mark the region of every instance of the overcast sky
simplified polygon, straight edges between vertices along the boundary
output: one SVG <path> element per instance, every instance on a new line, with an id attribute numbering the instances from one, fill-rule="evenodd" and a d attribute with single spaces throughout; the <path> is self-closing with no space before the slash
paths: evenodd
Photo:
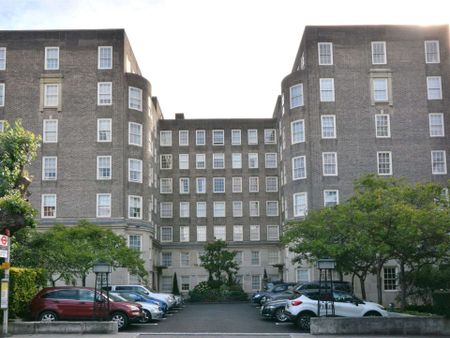
<path id="1" fill-rule="evenodd" d="M 159 98 L 165 118 L 173 118 L 175 113 L 183 112 L 187 118 L 271 117 L 282 79 L 290 72 L 305 25 L 397 24 L 449 24 L 450 0 L 375 0 L 167 0 L 0 0 L 0 29 L 68 29 L 125 28 L 143 74 L 152 84 L 153 94 Z"/>

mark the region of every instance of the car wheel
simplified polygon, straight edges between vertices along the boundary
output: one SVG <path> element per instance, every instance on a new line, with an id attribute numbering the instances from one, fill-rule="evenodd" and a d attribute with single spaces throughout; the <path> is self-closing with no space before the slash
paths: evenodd
<path id="1" fill-rule="evenodd" d="M 111 319 L 113 321 L 117 322 L 118 328 L 120 330 L 124 328 L 128 325 L 128 318 L 125 313 L 120 312 L 116 312 L 112 314 Z"/>
<path id="2" fill-rule="evenodd" d="M 367 312 L 365 315 L 364 313 L 364 317 L 378 317 L 382 315 L 378 312 L 374 311 L 371 311 Z"/>
<path id="3" fill-rule="evenodd" d="M 152 318 L 151 313 L 147 310 L 144 309 L 143 311 L 144 315 L 140 321 L 138 322 L 143 323 L 148 323 Z"/>
<path id="4" fill-rule="evenodd" d="M 52 311 L 44 311 L 39 315 L 38 319 L 39 321 L 48 322 L 57 321 L 58 319 L 58 317 L 56 313 Z"/>
<path id="5" fill-rule="evenodd" d="M 278 308 L 275 313 L 275 317 L 277 321 L 282 322 L 286 322 L 288 320 L 288 316 L 286 315 L 285 310 L 284 308 Z"/>
<path id="6" fill-rule="evenodd" d="M 310 321 L 311 317 L 315 317 L 315 314 L 310 312 L 304 312 L 300 314 L 297 319 L 297 325 L 302 329 L 306 331 L 309 331 L 310 329 Z"/>

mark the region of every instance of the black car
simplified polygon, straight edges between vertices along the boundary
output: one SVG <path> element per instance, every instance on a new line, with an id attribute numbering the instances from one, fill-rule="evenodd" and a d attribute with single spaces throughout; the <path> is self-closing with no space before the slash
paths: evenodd
<path id="1" fill-rule="evenodd" d="M 286 314 L 285 311 L 285 307 L 288 301 L 288 299 L 279 299 L 281 300 L 276 300 L 268 302 L 261 306 L 260 313 L 262 317 L 266 318 L 275 319 L 280 322 L 285 322 L 289 320 L 289 318 Z"/>
<path id="2" fill-rule="evenodd" d="M 284 292 L 289 289 L 291 289 L 297 284 L 293 283 L 281 283 L 275 285 L 271 288 L 266 291 L 259 291 L 253 294 L 252 297 L 252 301 L 253 303 L 260 304 L 264 303 L 274 295 L 280 293 Z"/>

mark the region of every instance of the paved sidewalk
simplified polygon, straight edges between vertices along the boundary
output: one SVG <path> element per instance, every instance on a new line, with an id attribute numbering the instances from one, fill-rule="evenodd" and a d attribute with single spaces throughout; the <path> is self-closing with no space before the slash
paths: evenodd
<path id="1" fill-rule="evenodd" d="M 191 338 L 195 337 L 206 338 L 253 338 L 264 337 L 287 338 L 347 338 L 345 337 L 352 338 L 430 338 L 427 336 L 410 336 L 400 335 L 396 336 L 388 335 L 383 336 L 377 335 L 362 336 L 352 335 L 312 335 L 305 333 L 296 334 L 292 333 L 277 334 L 271 333 L 266 334 L 256 333 L 255 334 L 249 333 L 244 333 L 228 334 L 224 333 L 210 334 L 206 333 L 202 334 L 184 333 L 119 333 L 114 335 L 96 334 L 88 334 L 84 335 L 76 334 L 44 334 L 12 335 L 8 337 L 17 338 L 57 338 L 61 337 L 74 338 L 151 338 L 155 337 L 172 338 Z M 441 338 L 450 338 L 450 336 L 438 336 Z"/>

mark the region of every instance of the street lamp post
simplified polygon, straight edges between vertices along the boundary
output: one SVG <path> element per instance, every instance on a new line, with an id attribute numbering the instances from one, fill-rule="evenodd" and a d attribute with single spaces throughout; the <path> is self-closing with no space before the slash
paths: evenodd
<path id="1" fill-rule="evenodd" d="M 109 289 L 109 275 L 112 271 L 112 268 L 110 264 L 102 262 L 98 262 L 93 265 L 93 271 L 96 277 L 95 280 L 95 285 L 93 307 L 93 320 L 104 320 L 108 318 L 110 308 Z M 102 296 L 104 290 L 106 293 L 106 297 Z"/>
<path id="2" fill-rule="evenodd" d="M 335 268 L 336 264 L 336 260 L 329 258 L 323 258 L 318 260 L 317 265 L 319 272 L 319 285 L 318 308 L 317 312 L 319 317 L 321 314 L 321 305 L 323 305 L 325 310 L 325 316 L 335 316 L 335 312 L 333 292 L 333 285 L 332 272 Z M 325 292 L 321 293 L 323 289 Z M 329 288 L 327 287 L 329 282 Z M 321 286 L 324 284 L 324 288 Z M 331 313 L 328 311 L 331 310 Z"/>

